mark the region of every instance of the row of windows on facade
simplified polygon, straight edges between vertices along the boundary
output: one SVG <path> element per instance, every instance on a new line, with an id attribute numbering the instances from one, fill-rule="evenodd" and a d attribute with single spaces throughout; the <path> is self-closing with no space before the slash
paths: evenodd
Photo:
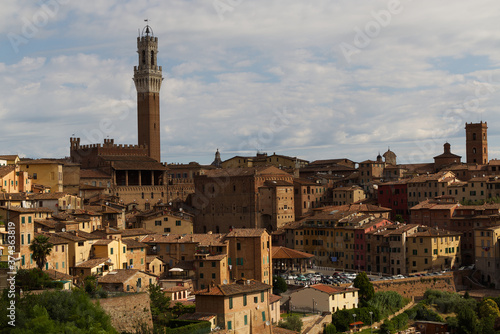
<path id="1" fill-rule="evenodd" d="M 162 221 L 160 220 L 155 220 L 155 226 L 162 226 Z M 176 226 L 181 226 L 181 220 L 176 220 L 176 223 L 175 221 Z M 168 221 L 168 217 L 166 217 L 162 220 L 164 221 Z"/>
<path id="2" fill-rule="evenodd" d="M 5 180 L 4 179 L 4 184 L 5 188 L 7 186 L 7 182 L 9 181 Z M 14 186 L 14 182 L 15 181 L 11 180 L 11 186 Z M 18 186 L 18 182 L 16 179 L 15 184 L 16 188 Z M 26 180 L 26 184 L 28 184 L 28 180 Z"/>
<path id="3" fill-rule="evenodd" d="M 112 246 L 110 249 L 110 254 L 113 255 L 114 253 L 114 249 Z M 123 246 L 123 253 L 126 253 L 127 248 L 125 247 L 127 246 Z M 132 248 L 128 251 L 130 251 L 130 253 L 134 253 L 134 249 Z M 144 252 L 144 248 L 142 246 L 140 249 L 141 252 Z"/>

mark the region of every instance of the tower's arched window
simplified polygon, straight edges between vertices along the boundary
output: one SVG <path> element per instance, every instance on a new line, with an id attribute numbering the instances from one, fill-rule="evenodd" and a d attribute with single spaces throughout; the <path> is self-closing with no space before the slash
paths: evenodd
<path id="1" fill-rule="evenodd" d="M 145 60 L 146 54 L 145 50 L 142 50 L 142 64 L 144 64 L 147 62 Z"/>
<path id="2" fill-rule="evenodd" d="M 153 67 L 154 63 L 154 52 L 152 49 L 151 54 L 151 64 Z"/>
<path id="3" fill-rule="evenodd" d="M 472 136 L 473 138 L 471 139 L 476 140 L 476 133 L 473 133 Z"/>
<path id="4" fill-rule="evenodd" d="M 472 151 L 474 155 L 476 152 L 476 148 L 473 148 Z"/>
<path id="5" fill-rule="evenodd" d="M 487 134 L 483 133 L 483 140 L 486 140 L 486 135 Z"/>

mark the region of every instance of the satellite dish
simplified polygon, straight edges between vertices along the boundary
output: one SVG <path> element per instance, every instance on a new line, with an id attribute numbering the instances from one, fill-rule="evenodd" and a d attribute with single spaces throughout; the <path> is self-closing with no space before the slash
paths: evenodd
<path id="1" fill-rule="evenodd" d="M 223 282 L 224 285 L 228 284 L 228 283 L 227 279 L 224 279 Z"/>
<path id="2" fill-rule="evenodd" d="M 268 326 L 270 325 L 270 322 L 268 321 L 267 320 L 265 324 Z"/>
<path id="3" fill-rule="evenodd" d="M 65 232 L 67 230 L 64 228 L 62 228 L 62 232 Z"/>

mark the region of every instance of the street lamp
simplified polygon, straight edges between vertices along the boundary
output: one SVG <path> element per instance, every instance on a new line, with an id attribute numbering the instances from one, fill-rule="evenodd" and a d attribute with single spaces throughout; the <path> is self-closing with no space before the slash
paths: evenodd
<path id="1" fill-rule="evenodd" d="M 356 319 L 355 321 L 356 317 L 356 315 L 354 312 L 353 316 L 354 320 L 354 333 L 356 330 Z"/>
<path id="2" fill-rule="evenodd" d="M 371 334 L 373 334 L 372 327 L 372 318 L 373 312 L 371 311 L 369 312 L 370 316 L 370 330 Z"/>

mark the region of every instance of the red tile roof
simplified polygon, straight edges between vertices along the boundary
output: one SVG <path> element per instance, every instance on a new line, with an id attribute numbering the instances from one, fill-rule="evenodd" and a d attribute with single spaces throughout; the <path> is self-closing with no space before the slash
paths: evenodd
<path id="1" fill-rule="evenodd" d="M 272 250 L 272 259 L 307 259 L 313 257 L 314 257 L 314 255 L 303 252 L 288 248 L 280 246 L 278 247 L 274 247 L 273 245 Z"/>

